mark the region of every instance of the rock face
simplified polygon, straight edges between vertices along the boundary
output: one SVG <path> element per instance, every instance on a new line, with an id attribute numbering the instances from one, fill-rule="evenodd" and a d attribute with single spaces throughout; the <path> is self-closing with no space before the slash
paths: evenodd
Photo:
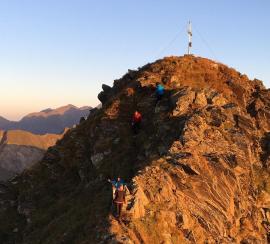
<path id="1" fill-rule="evenodd" d="M 55 134 L 37 135 L 33 134 L 29 132 L 17 130 L 12 130 L 8 131 L 0 131 L 0 180 L 6 180 L 18 173 L 20 173 L 25 169 L 30 168 L 34 164 L 41 160 L 44 155 L 46 150 L 51 146 L 55 145 L 56 141 L 62 138 L 62 135 Z"/>
<path id="2" fill-rule="evenodd" d="M 54 109 L 46 109 L 40 112 L 28 114 L 19 121 L 17 122 L 13 121 L 9 121 L 1 117 L 0 118 L 0 129 L 5 130 L 21 130 L 28 131 L 35 134 L 44 134 L 48 133 L 55 134 L 62 134 L 65 128 L 69 128 L 78 123 L 79 123 L 81 117 L 87 117 L 91 108 L 87 106 L 79 108 L 73 105 L 68 105 Z"/>
<path id="3" fill-rule="evenodd" d="M 205 59 L 188 55 L 183 57 L 169 57 L 144 66 L 137 71 L 130 71 L 122 79 L 116 80 L 112 88 L 103 86 L 102 107 L 76 128 L 67 132 L 57 145 L 49 149 L 39 164 L 8 182 L 0 186 L 0 243 L 152 243 L 266 243 L 270 241 L 270 138 L 269 125 L 270 92 L 257 80 L 250 80 L 244 75 L 222 64 Z M 122 176 L 127 182 L 130 190 L 122 221 L 117 222 L 111 214 L 111 188 L 106 179 Z M 143 114 L 142 129 L 135 137 L 130 129 L 130 119 L 135 108 Z M 157 81 L 163 83 L 166 89 L 164 98 L 155 106 L 154 86 Z"/>

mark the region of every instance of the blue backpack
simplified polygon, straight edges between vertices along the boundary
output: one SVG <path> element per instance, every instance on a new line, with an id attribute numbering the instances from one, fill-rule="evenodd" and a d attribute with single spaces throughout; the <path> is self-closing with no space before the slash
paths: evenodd
<path id="1" fill-rule="evenodd" d="M 115 180 L 111 181 L 112 185 L 117 189 L 121 186 L 119 185 L 125 185 L 124 181 L 121 179 L 119 182 Z"/>
<path id="2" fill-rule="evenodd" d="M 163 86 L 159 84 L 158 86 L 157 84 L 156 93 L 158 95 L 163 95 L 164 93 L 164 87 Z"/>

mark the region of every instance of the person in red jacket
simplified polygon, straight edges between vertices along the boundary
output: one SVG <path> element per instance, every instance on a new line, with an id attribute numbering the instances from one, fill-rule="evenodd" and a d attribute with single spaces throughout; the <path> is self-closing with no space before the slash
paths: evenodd
<path id="1" fill-rule="evenodd" d="M 132 119 L 132 128 L 135 134 L 137 134 L 140 128 L 142 120 L 142 116 L 140 112 L 136 111 L 135 112 Z"/>

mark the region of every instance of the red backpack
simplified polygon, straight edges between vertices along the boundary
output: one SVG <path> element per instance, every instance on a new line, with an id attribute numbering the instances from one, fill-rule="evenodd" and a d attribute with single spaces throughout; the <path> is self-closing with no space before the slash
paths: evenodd
<path id="1" fill-rule="evenodd" d="M 141 122 L 142 118 L 142 116 L 138 111 L 137 113 L 135 112 L 133 116 L 133 122 Z"/>

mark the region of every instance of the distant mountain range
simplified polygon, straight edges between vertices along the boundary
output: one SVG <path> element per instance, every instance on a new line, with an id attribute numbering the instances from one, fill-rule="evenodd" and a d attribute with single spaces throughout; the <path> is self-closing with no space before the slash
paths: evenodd
<path id="1" fill-rule="evenodd" d="M 31 132 L 35 134 L 47 134 L 45 133 L 61 134 L 65 128 L 69 128 L 78 123 L 81 117 L 88 116 L 89 110 L 93 108 L 89 106 L 80 107 L 80 108 L 70 104 L 69 105 L 61 107 L 54 109 L 49 108 L 36 113 L 29 114 L 24 117 L 19 121 L 10 121 L 0 116 L 0 129 L 5 130 L 22 130 Z"/>
<path id="2" fill-rule="evenodd" d="M 55 145 L 56 141 L 61 138 L 68 128 L 70 128 L 74 125 L 79 123 L 81 117 L 87 117 L 92 107 L 87 106 L 79 108 L 72 105 L 68 105 L 54 109 L 49 108 L 39 112 L 33 113 L 27 115 L 17 122 L 8 120 L 0 116 L 0 180 L 6 180 L 18 173 L 20 173 L 25 169 L 29 168 L 36 163 L 41 160 L 48 147 Z"/>

